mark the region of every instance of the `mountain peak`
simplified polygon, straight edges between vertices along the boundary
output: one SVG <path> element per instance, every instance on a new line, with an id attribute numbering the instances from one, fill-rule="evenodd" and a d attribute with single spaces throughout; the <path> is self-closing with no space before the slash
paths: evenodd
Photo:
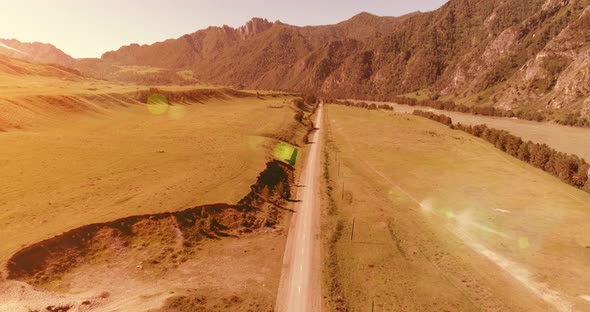
<path id="1" fill-rule="evenodd" d="M 364 19 L 375 18 L 379 16 L 372 14 L 365 11 L 362 12 L 352 17 L 352 19 Z"/>
<path id="2" fill-rule="evenodd" d="M 238 28 L 238 31 L 242 39 L 246 39 L 257 34 L 265 31 L 272 27 L 274 23 L 262 18 L 254 17 L 244 25 Z"/>

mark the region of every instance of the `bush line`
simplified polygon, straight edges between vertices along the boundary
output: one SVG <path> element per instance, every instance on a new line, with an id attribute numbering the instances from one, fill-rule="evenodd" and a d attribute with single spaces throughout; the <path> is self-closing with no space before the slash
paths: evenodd
<path id="1" fill-rule="evenodd" d="M 567 126 L 582 127 L 590 127 L 590 119 L 582 117 L 579 113 L 570 113 L 564 116 L 552 118 L 548 115 L 540 112 L 534 112 L 516 111 L 508 109 L 503 109 L 487 106 L 468 106 L 461 104 L 457 104 L 452 101 L 443 101 L 436 99 L 416 100 L 418 99 L 397 96 L 391 99 L 392 102 L 412 106 L 428 107 L 440 110 L 465 113 L 476 115 L 495 117 L 515 118 L 532 121 L 541 122 L 553 121 L 558 124 Z M 348 100 L 325 99 L 325 102 L 341 105 L 371 109 L 393 110 L 393 107 L 386 104 L 369 104 L 365 102 L 355 102 Z"/>
<path id="2" fill-rule="evenodd" d="M 329 99 L 331 100 L 325 100 L 325 102 L 340 105 L 351 107 L 362 108 L 370 110 L 387 110 L 392 111 L 395 109 L 391 106 L 386 104 L 380 104 L 378 105 L 373 103 L 369 104 L 365 102 L 354 102 L 346 100 L 345 101 L 337 100 Z"/>
<path id="3" fill-rule="evenodd" d="M 461 104 L 457 104 L 452 101 L 442 101 L 435 99 L 418 100 L 416 99 L 404 97 L 396 97 L 391 100 L 397 103 L 412 106 L 419 106 L 428 107 L 440 110 L 467 113 L 477 115 L 497 117 L 517 118 L 536 122 L 553 121 L 561 125 L 581 127 L 590 127 L 590 119 L 585 118 L 577 114 L 571 113 L 561 118 L 552 118 L 546 114 L 539 112 L 535 112 L 515 111 L 507 109 L 502 109 L 486 106 L 468 106 Z"/>

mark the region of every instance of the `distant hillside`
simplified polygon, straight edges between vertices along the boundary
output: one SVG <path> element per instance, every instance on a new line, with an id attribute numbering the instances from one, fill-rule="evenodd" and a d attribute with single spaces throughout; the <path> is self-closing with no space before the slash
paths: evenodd
<path id="1" fill-rule="evenodd" d="M 434 12 L 410 14 L 402 17 L 379 17 L 364 12 L 336 25 L 300 27 L 254 18 L 241 28 L 211 27 L 181 37 L 147 45 L 132 44 L 104 54 L 100 59 L 77 60 L 73 66 L 85 74 L 100 78 L 129 83 L 152 84 L 181 84 L 210 83 L 257 89 L 268 89 L 317 92 L 332 97 L 374 100 L 388 100 L 397 95 L 408 94 L 412 96 L 451 99 L 465 105 L 491 106 L 560 115 L 590 116 L 590 0 L 509 0 L 499 1 L 477 0 L 452 0 Z"/>
<path id="2" fill-rule="evenodd" d="M 9 78 L 43 77 L 56 78 L 62 80 L 78 80 L 82 79 L 79 73 L 75 70 L 56 64 L 40 64 L 27 61 L 6 56 L 0 54 L 0 78 L 6 79 Z"/>
<path id="3" fill-rule="evenodd" d="M 75 61 L 72 57 L 50 44 L 36 42 L 32 43 L 27 43 L 21 42 L 15 39 L 0 39 L 0 54 L 6 55 L 12 57 L 40 63 L 57 64 L 65 66 L 73 66 Z"/>
<path id="4" fill-rule="evenodd" d="M 152 83 L 189 84 L 197 81 L 251 88 L 314 91 L 335 97 L 386 100 L 398 95 L 422 90 L 424 94 L 456 100 L 465 104 L 490 105 L 506 108 L 541 111 L 548 110 L 590 115 L 590 57 L 589 0 L 541 0 L 519 1 L 452 0 L 437 11 L 413 14 L 399 18 L 381 17 L 363 13 L 336 25 L 305 27 L 298 27 L 256 18 L 240 28 L 213 27 L 174 39 L 149 45 L 130 45 L 105 54 L 99 59 L 79 61 L 76 66 L 82 71 L 98 77 L 128 82 Z"/>
<path id="5" fill-rule="evenodd" d="M 97 77 L 127 82 L 160 84 L 165 83 L 188 84 L 200 81 L 238 86 L 275 89 L 298 89 L 304 86 L 298 81 L 307 77 L 300 65 L 304 58 L 331 41 L 352 38 L 356 40 L 365 40 L 392 31 L 400 19 L 396 18 L 382 18 L 363 13 L 350 20 L 336 25 L 312 27 L 296 27 L 255 17 L 241 28 L 233 28 L 228 26 L 208 28 L 176 39 L 172 39 L 150 45 L 142 45 L 134 44 L 122 47 L 119 50 L 105 53 L 100 59 L 86 59 L 78 61 L 76 68 Z"/>

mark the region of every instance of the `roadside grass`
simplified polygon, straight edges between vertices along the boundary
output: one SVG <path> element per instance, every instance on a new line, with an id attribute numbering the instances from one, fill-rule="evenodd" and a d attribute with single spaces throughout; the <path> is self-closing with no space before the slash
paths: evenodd
<path id="1" fill-rule="evenodd" d="M 564 184 L 550 175 L 504 154 L 484 141 L 421 118 L 331 105 L 327 109 L 328 129 L 335 143 L 327 146 L 330 157 L 328 187 L 333 190 L 335 207 L 328 206 L 324 200 L 323 237 L 327 247 L 325 253 L 338 258 L 332 264 L 324 260 L 326 281 L 337 271 L 343 299 L 352 311 L 370 311 L 374 303 L 376 310 L 423 311 L 496 309 L 503 310 L 544 310 L 550 304 L 532 295 L 526 287 L 540 288 L 542 292 L 554 289 L 577 308 L 589 308 L 577 295 L 590 291 L 583 288 L 590 283 L 590 266 L 584 259 L 590 247 L 589 210 L 590 195 Z M 500 269 L 497 264 L 474 250 L 472 246 L 482 246 L 528 271 L 526 285 L 515 281 L 511 267 Z M 335 232 L 337 222 L 345 222 L 339 239 L 335 242 L 328 242 Z"/>

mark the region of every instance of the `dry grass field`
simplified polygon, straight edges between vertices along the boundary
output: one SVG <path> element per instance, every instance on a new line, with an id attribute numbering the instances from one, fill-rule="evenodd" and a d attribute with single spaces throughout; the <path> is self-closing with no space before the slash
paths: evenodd
<path id="1" fill-rule="evenodd" d="M 581 311 L 590 309 L 590 261 L 590 234 L 587 225 L 590 221 L 590 195 L 567 185 L 546 173 L 508 156 L 482 140 L 419 117 L 329 105 L 326 110 L 327 141 L 324 162 L 325 189 L 329 195 L 324 198 L 323 216 L 325 276 L 325 290 L 331 299 L 327 304 L 327 310 L 347 307 L 352 311 L 370 311 L 374 304 L 375 311 Z"/>
<path id="2" fill-rule="evenodd" d="M 556 124 L 530 121 L 510 118 L 492 117 L 456 112 L 452 112 L 433 109 L 426 107 L 413 107 L 405 105 L 390 103 L 386 103 L 393 106 L 396 112 L 411 113 L 416 109 L 431 111 L 439 114 L 443 114 L 452 118 L 454 123 L 458 122 L 463 124 L 472 125 L 486 124 L 490 127 L 507 131 L 526 140 L 530 140 L 537 143 L 544 143 L 557 150 L 562 152 L 575 154 L 587 160 L 590 160 L 590 128 L 584 128 L 564 126 Z M 382 104 L 382 102 L 373 102 Z"/>
<path id="3" fill-rule="evenodd" d="M 269 148 L 272 141 L 264 135 L 279 132 L 285 125 L 294 124 L 293 111 L 287 106 L 281 109 L 267 109 L 268 102 L 254 98 L 217 100 L 201 104 L 170 107 L 169 114 L 153 115 L 142 105 L 117 110 L 102 116 L 80 116 L 51 128 L 6 132 L 1 135 L 0 167 L 2 171 L 0 208 L 1 236 L 5 239 L 0 250 L 0 259 L 4 260 L 21 247 L 85 224 L 108 221 L 127 216 L 171 211 L 211 203 L 234 203 L 244 196 L 269 157 Z M 178 110 L 179 117 L 174 117 L 173 110 Z"/>
<path id="4" fill-rule="evenodd" d="M 246 195 L 269 160 L 278 138 L 300 143 L 306 129 L 299 128 L 290 96 L 236 96 L 221 89 L 166 88 L 166 92 L 205 92 L 205 96 L 155 109 L 127 96 L 132 90 L 115 86 L 103 88 L 117 89 L 113 94 L 98 93 L 95 101 L 82 90 L 85 83 L 73 82 L 67 89 L 50 101 L 35 101 L 36 94 L 2 96 L 11 100 L 4 108 L 1 120 L 9 124 L 11 116 L 20 119 L 0 135 L 0 238 L 0 264 L 4 267 L 11 256 L 24 247 L 89 224 L 107 222 L 126 217 L 179 211 L 203 205 L 219 203 L 235 204 Z M 0 273 L 0 310 L 15 311 L 64 306 L 74 307 L 82 311 L 112 309 L 145 311 L 163 306 L 164 311 L 176 311 L 170 307 L 191 309 L 197 306 L 217 311 L 216 300 L 235 310 L 272 310 L 279 281 L 285 238 L 282 226 L 255 234 L 201 242 L 190 254 L 173 253 L 177 245 L 167 245 L 167 235 L 176 231 L 173 225 L 151 223 L 146 220 L 138 223 L 137 231 L 147 231 L 130 243 L 142 245 L 137 250 L 123 251 L 106 247 L 110 252 L 99 252 L 86 263 L 80 263 L 54 276 L 46 276 L 33 287 L 23 282 L 4 280 L 6 272 Z M 75 97 L 82 107 L 62 104 Z M 148 269 L 143 261 L 151 258 L 156 270 Z M 211 304 L 201 304 L 203 295 Z M 37 89 L 41 97 L 48 93 Z"/>

